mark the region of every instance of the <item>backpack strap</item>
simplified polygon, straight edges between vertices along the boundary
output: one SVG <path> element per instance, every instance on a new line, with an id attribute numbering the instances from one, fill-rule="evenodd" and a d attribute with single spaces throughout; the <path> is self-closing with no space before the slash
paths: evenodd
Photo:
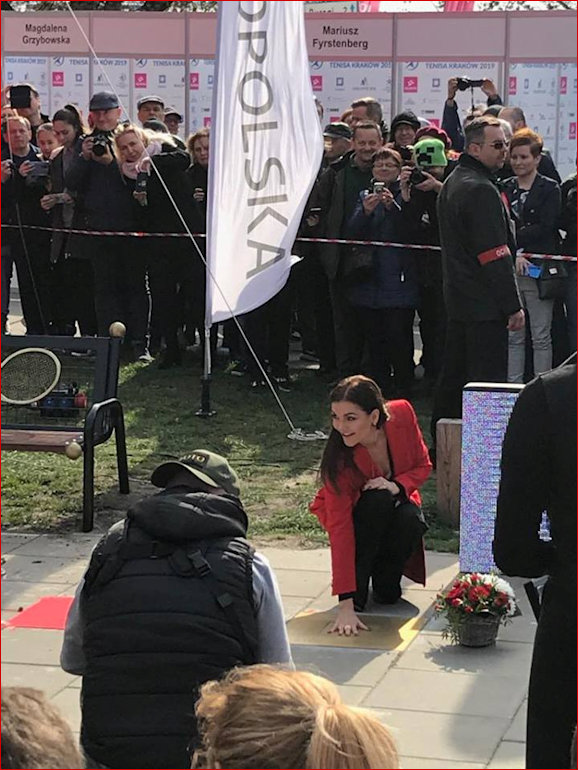
<path id="1" fill-rule="evenodd" d="M 188 564 L 187 573 L 200 578 L 223 612 L 235 632 L 243 650 L 244 661 L 247 666 L 258 662 L 257 653 L 249 641 L 237 612 L 234 599 L 229 592 L 224 591 L 216 578 L 210 565 L 200 548 L 186 552 L 183 550 L 177 551 L 170 557 L 170 561 L 176 563 L 179 568 L 179 574 L 183 574 L 180 570 L 185 566 L 185 558 Z"/>

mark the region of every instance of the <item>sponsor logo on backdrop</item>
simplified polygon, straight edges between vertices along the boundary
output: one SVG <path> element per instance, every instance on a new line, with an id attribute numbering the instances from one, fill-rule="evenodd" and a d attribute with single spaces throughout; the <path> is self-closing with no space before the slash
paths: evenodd
<path id="1" fill-rule="evenodd" d="M 572 140 L 576 140 L 577 134 L 577 126 L 576 122 L 573 122 L 569 124 L 569 139 Z"/>
<path id="2" fill-rule="evenodd" d="M 517 94 L 517 77 L 515 76 L 510 76 L 508 82 L 508 91 L 509 95 L 513 95 Z"/>
<path id="3" fill-rule="evenodd" d="M 189 78 L 189 86 L 190 90 L 198 90 L 200 86 L 200 77 L 198 72 L 191 72 Z"/>
<path id="4" fill-rule="evenodd" d="M 568 80 L 566 76 L 562 76 L 561 78 L 560 76 L 560 94 L 567 94 L 567 90 Z"/>
<path id="5" fill-rule="evenodd" d="M 134 77 L 134 88 L 147 88 L 147 73 L 136 73 Z"/>
<path id="6" fill-rule="evenodd" d="M 418 93 L 418 76 L 404 76 L 403 81 L 403 89 L 404 93 Z"/>
<path id="7" fill-rule="evenodd" d="M 318 75 L 314 75 L 310 77 L 313 91 L 319 92 L 323 90 L 323 76 Z"/>
<path id="8" fill-rule="evenodd" d="M 64 87 L 64 72 L 60 71 L 52 72 L 52 86 L 57 87 Z"/>

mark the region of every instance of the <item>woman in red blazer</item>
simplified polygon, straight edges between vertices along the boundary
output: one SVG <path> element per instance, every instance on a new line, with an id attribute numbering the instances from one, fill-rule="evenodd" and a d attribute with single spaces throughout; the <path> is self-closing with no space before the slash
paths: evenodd
<path id="1" fill-rule="evenodd" d="M 400 580 L 403 574 L 425 585 L 425 563 L 421 538 L 426 528 L 420 505 L 419 488 L 429 476 L 432 466 L 413 408 L 407 401 L 397 400 L 386 403 L 377 384 L 367 377 L 356 375 L 340 381 L 330 394 L 332 429 L 321 461 L 320 476 L 323 484 L 310 507 L 328 533 L 331 547 L 333 595 L 339 595 L 339 610 L 332 630 L 349 636 L 367 628 L 356 614 L 364 609 L 367 600 L 370 577 L 372 581 L 374 602 L 388 604 L 396 602 L 401 596 Z"/>

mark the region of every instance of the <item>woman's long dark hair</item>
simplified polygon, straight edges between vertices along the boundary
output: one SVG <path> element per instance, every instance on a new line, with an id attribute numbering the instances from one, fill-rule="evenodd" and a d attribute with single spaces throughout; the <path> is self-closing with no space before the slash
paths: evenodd
<path id="1" fill-rule="evenodd" d="M 56 121 L 61 121 L 70 125 L 75 129 L 77 141 L 82 135 L 87 134 L 87 129 L 84 125 L 79 110 L 74 105 L 68 104 L 56 111 L 52 119 L 52 124 Z"/>
<path id="2" fill-rule="evenodd" d="M 379 429 L 389 417 L 386 402 L 378 385 L 371 379 L 362 375 L 354 375 L 341 380 L 333 389 L 330 394 L 330 403 L 351 402 L 368 414 L 377 409 L 379 413 L 377 425 Z M 353 447 L 347 447 L 338 431 L 332 428 L 322 457 L 319 475 L 322 483 L 330 483 L 338 492 L 337 478 L 342 468 L 356 468 L 353 457 Z"/>

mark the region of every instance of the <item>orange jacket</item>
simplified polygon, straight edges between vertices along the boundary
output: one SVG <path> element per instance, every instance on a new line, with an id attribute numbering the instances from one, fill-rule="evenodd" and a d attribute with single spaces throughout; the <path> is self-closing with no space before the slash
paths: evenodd
<path id="1" fill-rule="evenodd" d="M 334 595 L 356 591 L 355 566 L 355 544 L 353 520 L 353 509 L 358 501 L 363 487 L 367 480 L 381 476 L 382 472 L 372 459 L 367 449 L 361 445 L 354 447 L 354 461 L 357 469 L 343 468 L 336 479 L 339 492 L 328 482 L 318 492 L 310 507 L 311 512 L 317 516 L 322 526 L 328 533 L 330 541 L 332 566 L 332 590 Z M 418 490 L 428 477 L 432 468 L 427 449 L 413 409 L 410 403 L 404 400 L 388 401 L 389 418 L 384 425 L 393 471 L 392 480 L 402 486 L 408 498 L 420 506 L 421 500 Z M 425 562 L 422 548 L 410 557 L 404 568 L 404 573 L 413 580 L 425 584 Z"/>

